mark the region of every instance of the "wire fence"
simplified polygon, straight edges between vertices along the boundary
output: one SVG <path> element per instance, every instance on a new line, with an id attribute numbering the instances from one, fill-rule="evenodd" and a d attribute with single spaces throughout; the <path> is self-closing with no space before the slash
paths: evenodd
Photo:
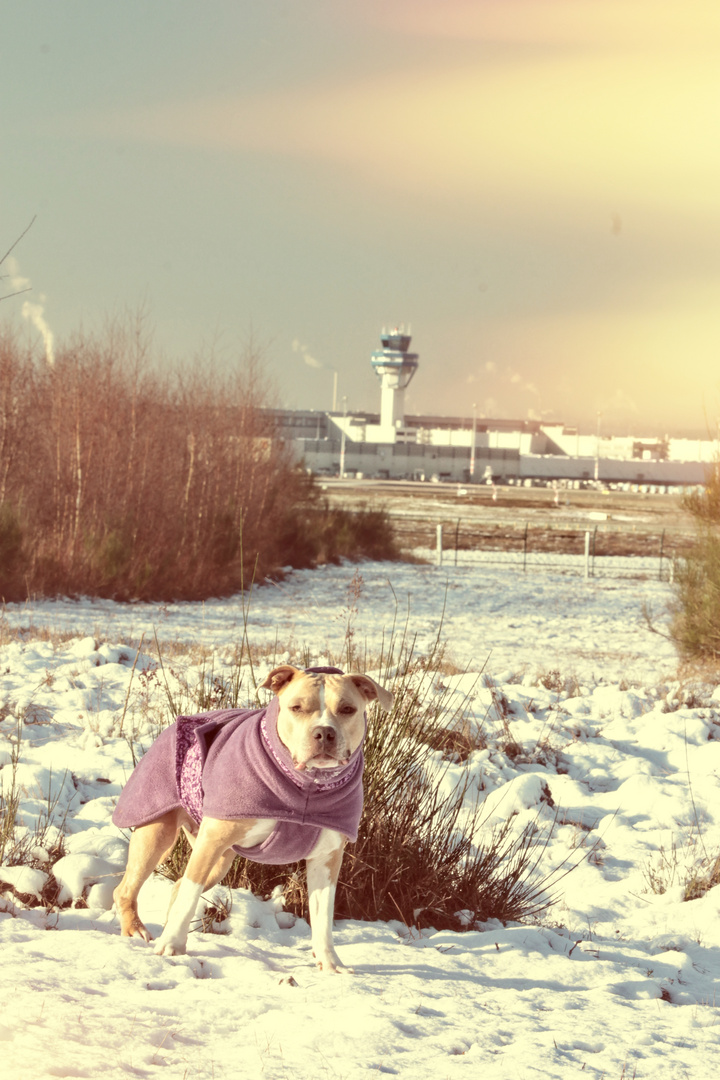
<path id="1" fill-rule="evenodd" d="M 418 523 L 418 532 L 424 533 L 420 546 L 412 546 L 413 554 L 437 565 L 455 566 L 496 565 L 515 568 L 522 573 L 551 571 L 576 574 L 585 578 L 613 577 L 621 578 L 641 577 L 673 582 L 676 562 L 691 545 L 693 537 L 688 531 L 662 529 L 658 532 L 642 532 L 595 526 L 588 529 L 558 529 L 524 525 L 504 526 L 493 533 L 466 526 L 460 518 L 456 523 Z"/>

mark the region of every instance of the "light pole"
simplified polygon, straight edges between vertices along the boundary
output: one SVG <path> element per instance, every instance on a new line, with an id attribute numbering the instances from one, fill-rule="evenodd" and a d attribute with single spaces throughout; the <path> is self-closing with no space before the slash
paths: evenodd
<path id="1" fill-rule="evenodd" d="M 340 479 L 344 478 L 345 470 L 345 447 L 346 443 L 345 420 L 347 413 L 347 396 L 344 395 L 342 399 L 343 405 L 343 425 L 341 431 L 340 469 Z"/>
<path id="2" fill-rule="evenodd" d="M 475 445 L 476 441 L 476 404 L 473 402 L 473 418 L 471 443 L 470 464 L 470 481 L 472 482 L 474 478 L 475 468 L 476 449 Z"/>
<path id="3" fill-rule="evenodd" d="M 599 467 L 600 445 L 599 441 L 600 437 L 600 431 L 601 411 L 597 411 L 596 438 L 596 444 L 595 463 L 594 478 L 597 485 L 599 478 Z"/>

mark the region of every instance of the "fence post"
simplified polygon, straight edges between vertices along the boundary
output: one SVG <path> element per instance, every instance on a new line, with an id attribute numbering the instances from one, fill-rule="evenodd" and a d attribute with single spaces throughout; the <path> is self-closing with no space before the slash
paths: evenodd
<path id="1" fill-rule="evenodd" d="M 585 532 L 585 558 L 584 575 L 586 581 L 589 577 L 589 563 L 590 541 L 590 534 L 589 530 Z"/>
<path id="2" fill-rule="evenodd" d="M 460 519 L 459 517 L 456 524 L 455 535 L 455 554 L 454 563 L 456 567 L 458 563 L 458 543 L 460 523 Z"/>
<path id="3" fill-rule="evenodd" d="M 436 541 L 437 563 L 438 566 L 442 566 L 443 556 L 443 528 L 442 524 L 437 524 L 436 529 Z"/>
<path id="4" fill-rule="evenodd" d="M 527 546 L 528 530 L 528 524 L 526 521 L 525 525 L 523 543 L 523 572 L 526 572 Z"/>
<path id="5" fill-rule="evenodd" d="M 661 536 L 660 544 L 659 565 L 658 580 L 662 580 L 663 557 L 664 541 L 665 530 L 663 528 Z"/>
<path id="6" fill-rule="evenodd" d="M 595 577 L 595 566 L 596 544 L 596 539 L 598 527 L 596 524 L 593 531 L 592 546 L 592 557 L 591 572 L 591 576 Z"/>

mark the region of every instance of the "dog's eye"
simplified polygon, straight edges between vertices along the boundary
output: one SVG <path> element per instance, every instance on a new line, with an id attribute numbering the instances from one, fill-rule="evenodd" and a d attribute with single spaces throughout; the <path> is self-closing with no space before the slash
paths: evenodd
<path id="1" fill-rule="evenodd" d="M 289 707 L 289 711 L 297 714 L 302 712 L 303 710 L 302 706 L 298 704 L 295 704 Z"/>
<path id="2" fill-rule="evenodd" d="M 354 715 L 358 710 L 352 705 L 347 704 L 340 706 L 338 712 L 342 715 Z"/>

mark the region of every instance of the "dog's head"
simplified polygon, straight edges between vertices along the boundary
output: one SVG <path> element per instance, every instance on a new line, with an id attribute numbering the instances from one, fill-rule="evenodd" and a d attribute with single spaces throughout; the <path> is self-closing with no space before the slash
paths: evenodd
<path id="1" fill-rule="evenodd" d="M 392 707 L 393 696 L 368 676 L 359 674 L 333 674 L 301 670 L 290 665 L 283 665 L 272 670 L 262 685 L 278 695 L 279 707 L 277 727 L 279 737 L 291 755 L 296 769 L 302 771 L 308 768 L 336 768 L 347 763 L 364 738 L 365 728 L 364 710 L 368 702 L 377 700 L 386 711 Z"/>

